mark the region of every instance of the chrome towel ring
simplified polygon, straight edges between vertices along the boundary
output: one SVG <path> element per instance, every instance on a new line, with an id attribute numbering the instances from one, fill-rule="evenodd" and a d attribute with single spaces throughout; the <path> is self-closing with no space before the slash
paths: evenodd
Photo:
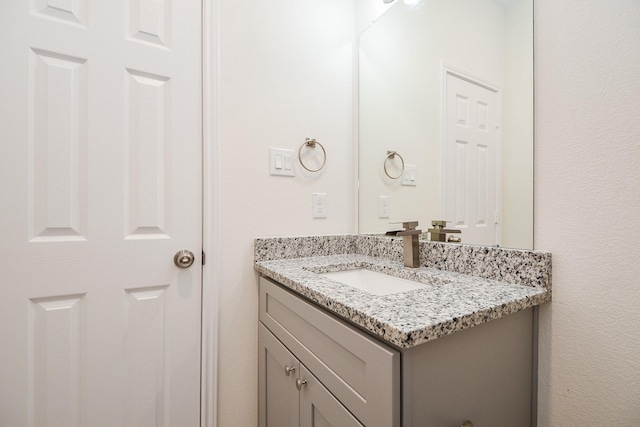
<path id="1" fill-rule="evenodd" d="M 327 157 L 325 149 L 322 144 L 315 140 L 316 139 L 306 138 L 304 143 L 301 146 L 298 151 L 298 159 L 300 163 L 303 168 L 310 172 L 317 172 L 321 170 L 325 166 Z M 302 159 L 301 154 L 304 147 L 308 147 L 315 150 L 316 145 L 320 147 L 322 151 L 323 157 L 322 163 L 319 168 L 315 169 L 311 169 L 305 165 Z"/>
<path id="2" fill-rule="evenodd" d="M 384 165 L 384 171 L 386 175 L 390 178 L 395 180 L 396 179 L 400 178 L 403 174 L 405 165 L 402 156 L 395 151 L 387 151 L 387 157 L 385 158 Z M 387 169 L 387 163 L 389 160 L 393 160 L 396 156 L 400 159 L 401 163 L 401 171 L 399 175 L 398 176 L 394 176 L 390 175 Z"/>

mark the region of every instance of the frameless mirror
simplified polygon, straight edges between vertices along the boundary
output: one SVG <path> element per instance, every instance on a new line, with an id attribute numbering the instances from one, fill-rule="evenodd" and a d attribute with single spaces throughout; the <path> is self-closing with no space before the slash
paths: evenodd
<path id="1" fill-rule="evenodd" d="M 359 180 L 359 233 L 378 233 L 399 229 L 397 222 L 417 219 L 423 232 L 430 228 L 432 220 L 450 220 L 447 228 L 460 228 L 463 243 L 504 246 L 531 249 L 533 243 L 533 0 L 396 0 L 374 19 L 359 37 L 359 106 L 358 110 Z M 383 0 L 360 0 L 375 3 L 381 9 Z"/>

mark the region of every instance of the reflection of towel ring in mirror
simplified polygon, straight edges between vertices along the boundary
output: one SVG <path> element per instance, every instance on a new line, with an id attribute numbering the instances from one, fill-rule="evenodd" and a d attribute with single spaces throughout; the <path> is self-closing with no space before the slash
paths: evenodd
<path id="1" fill-rule="evenodd" d="M 304 143 L 301 146 L 298 152 L 298 159 L 303 168 L 310 172 L 317 172 L 321 170 L 325 166 L 326 162 L 326 158 L 327 158 L 325 149 L 324 149 L 323 145 L 314 139 L 306 138 Z M 316 149 L 315 148 L 317 144 L 322 150 L 323 155 L 323 159 L 322 163 L 319 168 L 315 169 L 311 169 L 305 165 L 302 160 L 301 155 L 302 150 L 305 146 Z"/>
<path id="2" fill-rule="evenodd" d="M 387 151 L 387 157 L 385 158 L 384 165 L 384 171 L 386 175 L 390 178 L 395 180 L 396 179 L 400 178 L 403 174 L 405 165 L 402 156 L 395 151 Z M 387 161 L 396 157 L 397 156 L 400 160 L 402 165 L 400 174 L 398 176 L 394 176 L 390 175 L 387 169 Z"/>

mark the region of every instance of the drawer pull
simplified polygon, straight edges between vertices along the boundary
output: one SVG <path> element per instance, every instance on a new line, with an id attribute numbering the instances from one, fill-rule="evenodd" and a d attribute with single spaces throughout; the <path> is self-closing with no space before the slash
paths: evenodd
<path id="1" fill-rule="evenodd" d="M 301 391 L 302 388 L 307 385 L 307 381 L 306 379 L 300 380 L 299 378 L 297 379 L 296 380 L 296 389 L 297 387 L 298 391 Z"/>
<path id="2" fill-rule="evenodd" d="M 296 370 L 294 366 L 291 366 L 285 365 L 285 367 L 284 369 L 287 377 L 289 377 L 291 373 L 295 372 L 295 370 Z"/>

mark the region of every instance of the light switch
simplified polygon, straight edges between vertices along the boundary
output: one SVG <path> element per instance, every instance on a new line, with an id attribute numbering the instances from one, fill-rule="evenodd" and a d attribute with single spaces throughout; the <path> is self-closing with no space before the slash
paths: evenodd
<path id="1" fill-rule="evenodd" d="M 293 170 L 293 163 L 292 156 L 290 155 L 285 155 L 284 158 L 284 169 L 285 171 L 289 171 Z"/>
<path id="2" fill-rule="evenodd" d="M 271 147 L 269 150 L 269 170 L 271 175 L 290 176 L 295 176 L 295 171 L 293 159 L 294 154 L 294 150 L 277 148 Z"/>
<path id="3" fill-rule="evenodd" d="M 409 164 L 405 165 L 404 171 L 402 176 L 402 180 L 401 184 L 407 186 L 416 186 L 416 179 L 417 167 L 414 165 L 407 165 Z"/>

